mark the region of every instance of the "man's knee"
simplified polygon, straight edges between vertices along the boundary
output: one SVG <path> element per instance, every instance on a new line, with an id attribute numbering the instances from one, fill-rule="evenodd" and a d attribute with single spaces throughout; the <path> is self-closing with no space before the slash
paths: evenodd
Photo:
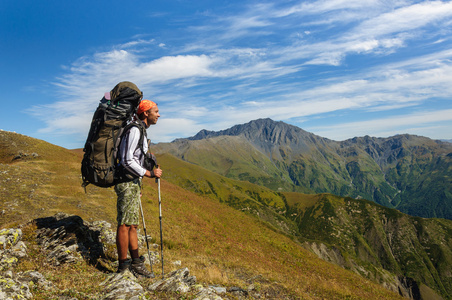
<path id="1" fill-rule="evenodd" d="M 128 231 L 130 229 L 130 225 L 122 224 L 117 226 L 117 230 L 118 232 L 121 231 Z"/>
<path id="2" fill-rule="evenodd" d="M 132 225 L 120 224 L 122 225 L 118 225 L 117 230 L 118 233 L 130 232 L 131 231 L 137 231 L 138 225 Z"/>

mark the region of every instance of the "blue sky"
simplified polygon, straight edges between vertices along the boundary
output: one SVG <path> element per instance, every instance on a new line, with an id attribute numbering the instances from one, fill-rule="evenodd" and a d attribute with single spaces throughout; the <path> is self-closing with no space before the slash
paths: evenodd
<path id="1" fill-rule="evenodd" d="M 341 140 L 365 135 L 384 137 L 405 133 L 420 135 L 436 139 L 452 139 L 452 1 L 368 0 L 278 1 L 169 0 L 163 1 L 48 1 L 2 0 L 0 4 L 0 76 L 1 92 L 0 128 L 38 138 L 70 149 L 83 147 L 93 113 L 103 95 L 121 81 L 133 81 L 144 91 L 144 97 L 156 101 L 162 115 L 157 125 L 150 128 L 149 134 L 153 142 L 166 142 L 196 134 L 200 129 L 219 130 L 260 118 L 270 118 L 297 126 L 315 134 L 335 140 Z"/>

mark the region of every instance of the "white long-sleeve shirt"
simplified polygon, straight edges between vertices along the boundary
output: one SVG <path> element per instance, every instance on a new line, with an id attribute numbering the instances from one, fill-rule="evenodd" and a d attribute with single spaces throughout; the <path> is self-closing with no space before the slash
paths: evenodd
<path id="1" fill-rule="evenodd" d="M 120 145 L 119 153 L 120 161 L 121 165 L 129 172 L 137 176 L 143 177 L 147 171 L 143 166 L 144 162 L 145 154 L 148 150 L 148 144 L 146 134 L 143 138 L 143 143 L 142 147 L 143 151 L 141 149 L 138 145 L 141 136 L 140 130 L 137 126 L 133 126 L 124 136 Z M 142 122 L 145 128 L 145 124 L 140 120 L 136 120 L 135 123 Z"/>

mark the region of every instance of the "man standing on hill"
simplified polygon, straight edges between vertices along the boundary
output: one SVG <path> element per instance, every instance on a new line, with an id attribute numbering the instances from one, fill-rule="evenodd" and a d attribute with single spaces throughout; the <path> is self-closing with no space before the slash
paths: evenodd
<path id="1" fill-rule="evenodd" d="M 118 273 L 130 269 L 135 276 L 152 277 L 152 273 L 147 270 L 144 264 L 144 256 L 139 256 L 137 229 L 139 222 L 139 215 L 141 196 L 141 192 L 142 176 L 160 178 L 162 174 L 162 170 L 158 168 L 153 170 L 147 170 L 145 167 L 145 157 L 148 150 L 148 145 L 146 133 L 146 129 L 151 125 L 156 124 L 160 116 L 157 104 L 149 100 L 142 100 L 139 105 L 137 112 L 138 118 L 133 121 L 135 123 L 125 133 L 120 145 L 119 154 L 121 166 L 125 175 L 120 182 L 115 185 L 115 191 L 117 195 L 117 220 L 118 224 L 116 241 L 119 261 Z M 130 252 L 131 259 L 127 259 L 127 252 Z"/>

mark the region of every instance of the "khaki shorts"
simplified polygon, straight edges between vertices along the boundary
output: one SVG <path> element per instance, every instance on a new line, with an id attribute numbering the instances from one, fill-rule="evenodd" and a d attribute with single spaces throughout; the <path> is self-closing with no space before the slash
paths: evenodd
<path id="1" fill-rule="evenodd" d="M 132 181 L 116 184 L 114 189 L 117 195 L 117 221 L 118 225 L 139 225 L 139 217 L 141 190 L 141 177 Z"/>

